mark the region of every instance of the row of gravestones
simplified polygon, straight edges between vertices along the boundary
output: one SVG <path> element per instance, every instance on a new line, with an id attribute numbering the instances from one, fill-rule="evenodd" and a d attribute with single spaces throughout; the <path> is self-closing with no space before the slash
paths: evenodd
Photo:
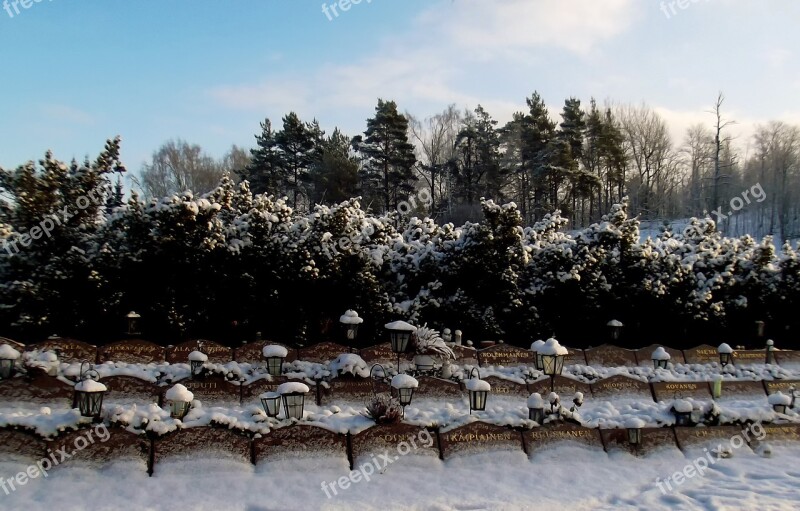
<path id="1" fill-rule="evenodd" d="M 602 452 L 626 451 L 637 455 L 648 454 L 662 449 L 677 448 L 685 450 L 704 445 L 708 448 L 742 435 L 749 445 L 751 439 L 738 426 L 643 428 L 640 446 L 631 446 L 625 429 L 591 429 L 570 425 L 539 428 L 523 431 L 481 422 L 474 422 L 445 432 L 404 424 L 374 426 L 356 435 L 337 433 L 316 426 L 296 425 L 276 429 L 265 435 L 249 436 L 228 428 L 204 427 L 183 429 L 158 437 L 136 434 L 119 427 L 109 427 L 102 438 L 92 435 L 91 427 L 73 431 L 52 439 L 43 439 L 33 433 L 12 429 L 0 429 L 0 455 L 4 460 L 15 459 L 33 463 L 47 459 L 65 466 L 76 461 L 104 464 L 125 459 L 139 460 L 152 476 L 158 463 L 174 459 L 184 459 L 206 455 L 252 463 L 300 458 L 339 457 L 348 459 L 351 469 L 364 463 L 386 463 L 406 454 L 436 456 L 443 460 L 458 456 L 493 451 L 515 451 L 532 456 L 545 449 L 552 449 L 564 444 L 576 444 Z M 800 442 L 800 424 L 762 424 L 766 437 L 770 443 Z M 60 460 L 53 453 L 65 453 Z"/>
<path id="2" fill-rule="evenodd" d="M 712 395 L 710 382 L 660 382 L 650 383 L 621 375 L 617 375 L 588 384 L 559 375 L 552 380 L 553 389 L 561 396 L 571 396 L 578 392 L 601 399 L 626 397 L 659 401 L 667 401 L 677 398 L 709 399 Z M 199 379 L 185 379 L 180 382 L 194 394 L 195 398 L 208 405 L 226 405 L 259 404 L 259 395 L 265 392 L 274 392 L 281 383 L 293 381 L 284 376 L 259 380 L 243 385 L 227 381 L 219 375 Z M 17 377 L 0 383 L 0 403 L 14 403 L 23 402 L 47 404 L 71 401 L 73 393 L 72 385 L 58 378 L 37 374 L 31 378 Z M 369 378 L 341 377 L 311 386 L 314 400 L 318 406 L 329 405 L 337 401 L 367 401 L 373 394 L 390 391 L 386 384 Z M 168 388 L 132 376 L 113 376 L 101 379 L 108 389 L 105 400 L 115 402 L 149 402 L 164 403 L 164 393 Z M 792 386 L 800 389 L 800 380 L 728 381 L 722 384 L 722 399 L 756 399 L 780 391 L 788 394 Z M 525 398 L 535 391 L 546 396 L 551 390 L 551 380 L 547 378 L 533 382 L 521 383 L 493 376 L 484 379 L 491 385 L 492 395 Z M 415 397 L 445 400 L 459 400 L 465 393 L 462 383 L 421 375 Z"/>
<path id="3" fill-rule="evenodd" d="M 65 362 L 79 362 L 84 360 L 100 363 L 108 361 L 132 363 L 185 363 L 191 351 L 200 350 L 207 354 L 211 363 L 226 363 L 231 361 L 257 363 L 262 360 L 262 350 L 265 343 L 250 343 L 234 349 L 210 341 L 192 340 L 167 348 L 143 340 L 126 340 L 98 348 L 77 340 L 58 338 L 27 346 L 0 337 L 0 344 L 8 344 L 20 350 L 58 350 L 61 360 Z M 604 345 L 586 350 L 570 349 L 565 365 L 577 364 L 593 366 L 618 367 L 652 366 L 651 355 L 659 345 L 653 345 L 636 350 L 630 350 L 610 345 Z M 455 346 L 456 363 L 460 365 L 526 365 L 531 366 L 535 365 L 534 355 L 531 351 L 505 344 L 501 344 L 481 350 L 465 346 Z M 325 363 L 351 350 L 347 347 L 333 342 L 325 342 L 313 346 L 296 349 L 286 346 L 289 352 L 286 362 L 301 360 L 309 362 Z M 720 361 L 717 349 L 709 345 L 702 345 L 695 348 L 681 351 L 665 347 L 673 363 L 703 364 Z M 391 363 L 397 361 L 397 355 L 392 352 L 389 342 L 360 350 L 359 354 L 367 363 Z M 734 352 L 733 363 L 764 363 L 766 354 L 764 350 L 741 350 Z M 775 361 L 779 364 L 800 363 L 800 351 L 774 351 Z"/>

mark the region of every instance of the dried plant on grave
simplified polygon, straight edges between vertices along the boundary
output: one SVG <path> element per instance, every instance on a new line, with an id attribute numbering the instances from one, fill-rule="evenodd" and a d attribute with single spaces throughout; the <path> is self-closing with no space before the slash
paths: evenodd
<path id="1" fill-rule="evenodd" d="M 390 424 L 399 423 L 402 418 L 402 409 L 397 400 L 385 394 L 380 394 L 375 396 L 367 403 L 365 416 L 373 420 L 378 424 Z"/>
<path id="2" fill-rule="evenodd" d="M 444 360 L 448 359 L 455 360 L 455 354 L 452 349 L 448 347 L 441 336 L 439 331 L 429 328 L 426 324 L 416 330 L 414 338 L 414 350 L 416 354 L 420 355 L 439 356 Z"/>

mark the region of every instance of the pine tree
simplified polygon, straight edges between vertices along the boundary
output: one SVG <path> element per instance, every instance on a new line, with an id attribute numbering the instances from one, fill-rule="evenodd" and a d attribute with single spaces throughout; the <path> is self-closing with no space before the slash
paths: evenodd
<path id="1" fill-rule="evenodd" d="M 316 203 L 338 203 L 358 195 L 358 171 L 359 167 L 357 159 L 350 152 L 350 140 L 337 129 L 319 145 L 320 156 L 311 173 L 312 189 L 312 200 Z"/>
<path id="2" fill-rule="evenodd" d="M 257 147 L 251 150 L 251 160 L 245 168 L 236 173 L 243 179 L 249 181 L 251 190 L 257 194 L 265 193 L 271 195 L 276 195 L 282 192 L 282 185 L 285 179 L 282 173 L 282 168 L 280 164 L 280 156 L 277 149 L 276 135 L 272 128 L 271 120 L 267 119 L 261 123 L 262 133 L 256 136 Z"/>
<path id="3" fill-rule="evenodd" d="M 395 210 L 399 202 L 404 200 L 413 192 L 415 179 L 413 168 L 416 162 L 413 146 L 408 139 L 408 120 L 398 112 L 396 102 L 379 99 L 375 116 L 367 120 L 367 129 L 364 134 L 364 138 L 356 137 L 352 143 L 364 157 L 363 171 L 365 184 L 376 189 L 384 211 Z"/>
<path id="4" fill-rule="evenodd" d="M 280 152 L 280 166 L 282 170 L 281 174 L 285 177 L 285 184 L 287 191 L 291 192 L 293 208 L 297 209 L 300 197 L 308 197 L 307 186 L 309 182 L 309 173 L 315 158 L 315 143 L 323 133 L 316 122 L 309 124 L 303 123 L 295 113 L 291 112 L 283 118 L 283 130 L 277 133 L 275 140 L 277 148 Z"/>

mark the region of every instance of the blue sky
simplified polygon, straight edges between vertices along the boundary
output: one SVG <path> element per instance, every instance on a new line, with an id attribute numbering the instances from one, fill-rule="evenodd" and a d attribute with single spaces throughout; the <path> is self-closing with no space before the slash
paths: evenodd
<path id="1" fill-rule="evenodd" d="M 695 122 L 712 123 L 708 110 L 720 89 L 727 97 L 726 116 L 737 121 L 737 143 L 745 147 L 754 124 L 774 119 L 800 124 L 800 0 L 685 0 L 685 8 L 656 0 L 365 0 L 330 20 L 322 11 L 323 0 L 239 0 L 233 3 L 207 0 L 42 0 L 16 12 L 10 0 L 11 15 L 0 9 L 0 167 L 13 167 L 53 149 L 59 159 L 97 155 L 107 137 L 123 136 L 123 159 L 134 172 L 163 141 L 180 136 L 219 157 L 233 144 L 249 147 L 265 116 L 277 122 L 292 109 L 309 121 L 315 115 L 327 131 L 338 125 L 350 136 L 362 131 L 379 97 L 396 100 L 401 108 L 423 118 L 452 104 L 473 109 L 479 102 L 503 123 L 538 89 L 555 115 L 567 97 L 651 104 L 668 120 L 678 143 L 686 127 Z"/>

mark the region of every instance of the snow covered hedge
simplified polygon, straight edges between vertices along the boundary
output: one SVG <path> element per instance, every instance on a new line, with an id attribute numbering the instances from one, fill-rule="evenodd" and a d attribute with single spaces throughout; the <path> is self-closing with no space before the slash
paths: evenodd
<path id="1" fill-rule="evenodd" d="M 163 336 L 190 335 L 209 337 L 237 328 L 298 339 L 332 325 L 345 309 L 357 309 L 365 321 L 363 332 L 381 331 L 382 324 L 400 317 L 416 324 L 457 325 L 472 338 L 529 339 L 557 332 L 566 340 L 576 328 L 602 329 L 611 316 L 630 326 L 642 318 L 658 318 L 659 324 L 681 332 L 697 325 L 734 328 L 759 319 L 784 326 L 795 322 L 792 306 L 800 297 L 800 265 L 796 251 L 788 245 L 777 255 L 769 239 L 722 238 L 711 219 L 692 219 L 683 233 L 665 232 L 656 239 L 639 240 L 638 220 L 629 217 L 622 203 L 599 222 L 571 235 L 565 232 L 567 221 L 556 212 L 525 228 L 516 206 L 483 201 L 484 222 L 440 226 L 433 220 L 367 213 L 356 198 L 332 207 L 319 206 L 307 214 L 296 214 L 282 198 L 253 195 L 247 186 L 224 179 L 216 190 L 201 198 L 188 193 L 147 201 L 135 196 L 121 206 L 108 177 L 118 165 L 112 142 L 96 164 L 69 167 L 48 159 L 42 168 L 27 169 L 44 182 L 69 182 L 71 196 L 45 195 L 34 200 L 7 202 L 0 223 L 0 235 L 8 242 L 39 224 L 44 213 L 56 211 L 90 187 L 106 200 L 106 207 L 91 208 L 56 226 L 49 237 L 38 239 L 16 253 L 0 251 L 0 320 L 22 336 L 69 335 L 97 338 L 121 331 L 120 321 L 129 310 L 141 311 L 148 332 Z"/>

